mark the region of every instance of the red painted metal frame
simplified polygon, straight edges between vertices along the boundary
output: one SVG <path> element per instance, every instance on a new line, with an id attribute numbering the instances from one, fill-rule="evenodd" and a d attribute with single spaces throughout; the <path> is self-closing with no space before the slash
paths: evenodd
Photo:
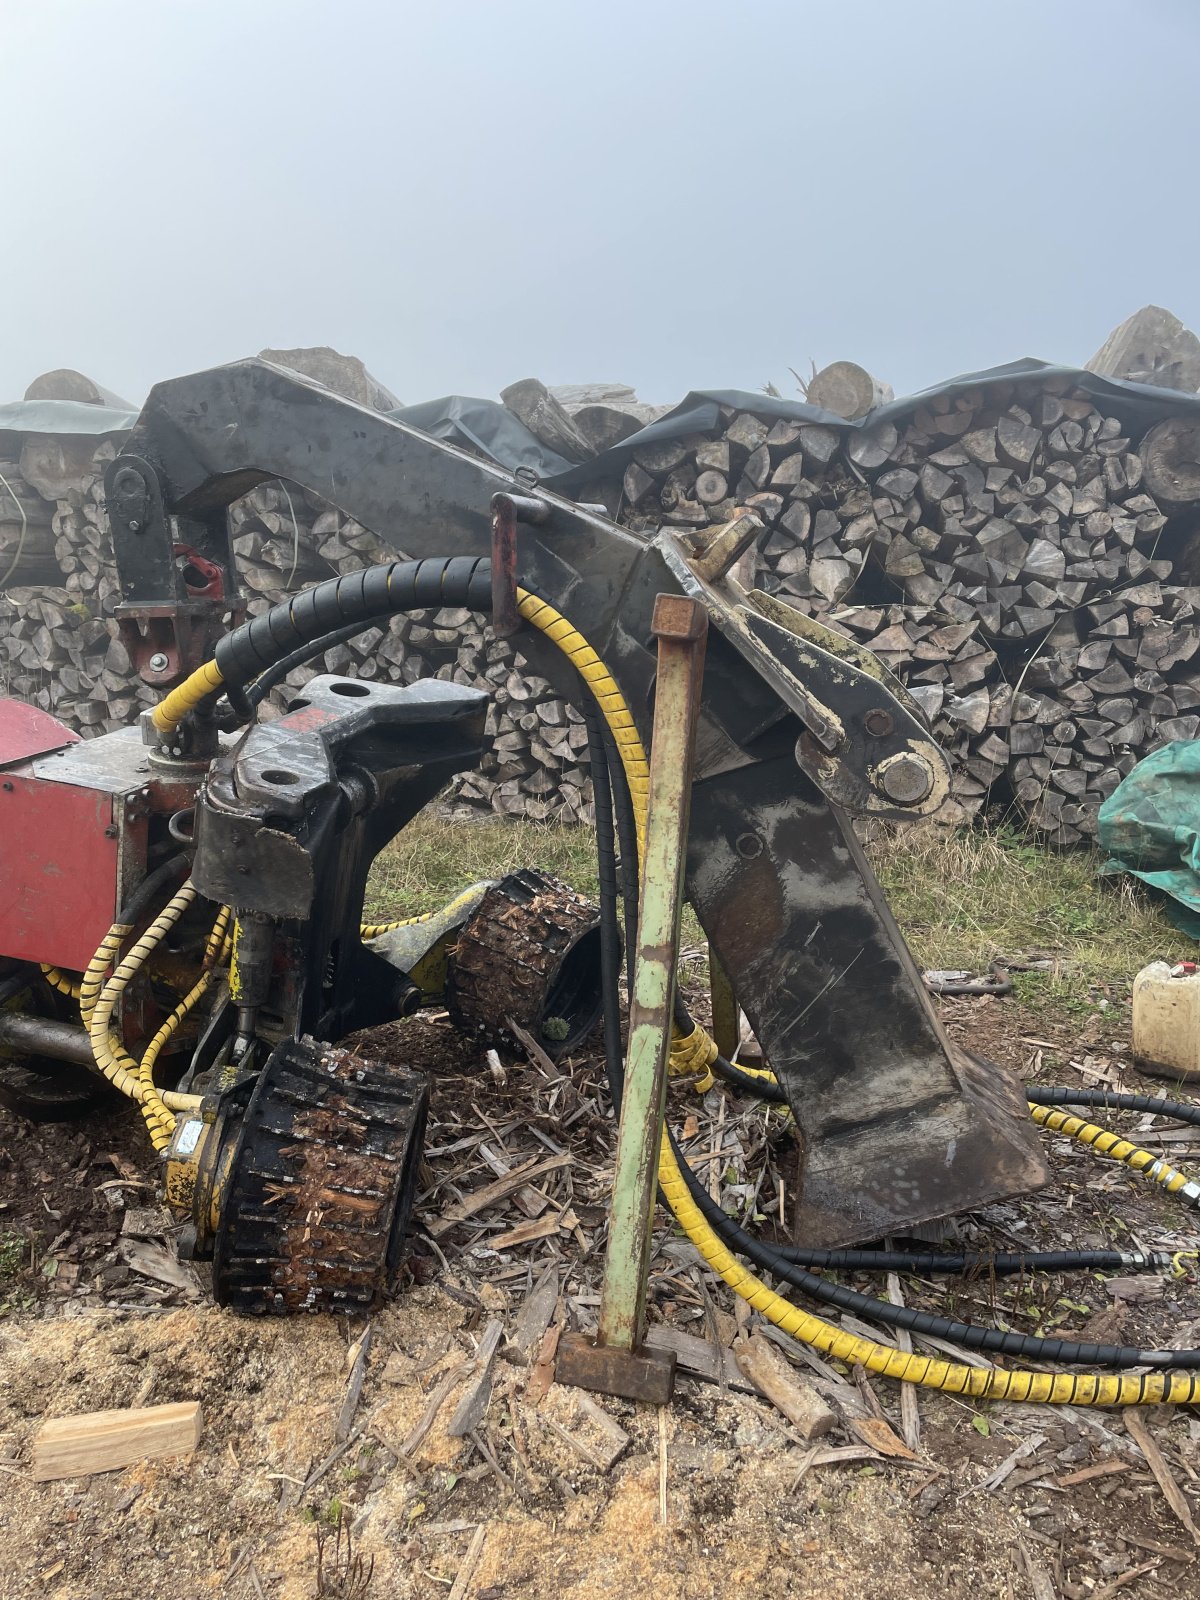
<path id="1" fill-rule="evenodd" d="M 79 735 L 44 710 L 15 699 L 0 699 L 0 768 L 56 750 L 79 741 Z"/>
<path id="2" fill-rule="evenodd" d="M 101 790 L 45 781 L 18 771 L 0 772 L 0 957 L 50 963 L 72 971 L 83 971 L 113 920 L 118 897 L 119 844 L 113 796 Z"/>

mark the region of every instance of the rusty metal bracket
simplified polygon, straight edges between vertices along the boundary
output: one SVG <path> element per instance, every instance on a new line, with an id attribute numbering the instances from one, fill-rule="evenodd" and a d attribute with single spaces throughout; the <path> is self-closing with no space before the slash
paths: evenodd
<path id="1" fill-rule="evenodd" d="M 637 948 L 632 978 L 626 1070 L 618 1134 L 612 1205 L 596 1342 L 574 1339 L 562 1352 L 556 1369 L 559 1381 L 664 1404 L 670 1396 L 674 1364 L 643 1348 L 646 1293 L 675 989 L 696 726 L 702 686 L 708 617 L 702 605 L 686 596 L 658 594 L 651 626 L 659 644 Z"/>
<path id="2" fill-rule="evenodd" d="M 548 503 L 539 499 L 498 491 L 492 497 L 491 566 L 492 601 L 491 629 L 497 638 L 510 638 L 520 629 L 521 621 L 517 608 L 517 563 L 516 535 L 518 522 L 536 526 L 544 524 L 549 518 L 551 508 Z"/>
<path id="3" fill-rule="evenodd" d="M 721 1055 L 732 1062 L 737 1054 L 740 1043 L 740 1022 L 739 1009 L 735 992 L 728 976 L 715 953 L 709 950 L 709 980 L 712 1014 L 712 1036 Z"/>

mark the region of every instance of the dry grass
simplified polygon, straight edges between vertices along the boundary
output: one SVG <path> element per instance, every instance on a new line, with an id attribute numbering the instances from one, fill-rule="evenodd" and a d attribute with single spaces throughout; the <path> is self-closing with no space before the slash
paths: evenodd
<path id="1" fill-rule="evenodd" d="M 380 918 L 414 916 L 439 908 L 470 882 L 502 876 L 520 867 L 535 867 L 559 877 L 592 898 L 598 895 L 593 832 L 586 827 L 500 821 L 452 821 L 426 812 L 378 857 L 369 882 L 367 901 L 369 915 Z"/>
<path id="2" fill-rule="evenodd" d="M 967 830 L 953 835 L 929 826 L 896 829 L 867 851 L 896 915 L 922 967 L 984 969 L 990 961 L 1049 955 L 1057 962 L 1054 972 L 1018 975 L 1018 989 L 1026 1001 L 1093 1007 L 1097 991 L 1122 1004 L 1136 970 L 1159 955 L 1177 955 L 1185 942 L 1133 879 L 1099 879 L 1096 854 L 1049 852 L 1007 831 Z M 367 899 L 372 916 L 407 916 L 437 908 L 466 883 L 529 865 L 554 873 L 587 895 L 597 894 L 593 834 L 585 828 L 498 821 L 453 821 L 427 814 L 406 830 L 376 864 Z M 684 940 L 696 936 L 696 926 L 689 916 Z"/>
<path id="3" fill-rule="evenodd" d="M 964 830 L 953 835 L 929 826 L 913 826 L 871 845 L 868 854 L 919 963 L 925 967 L 983 969 L 992 960 L 1050 957 L 1056 964 L 1051 972 L 1013 974 L 1017 992 L 1026 1003 L 1092 1011 L 1099 996 L 1124 1007 L 1135 973 L 1150 960 L 1180 951 L 1185 941 L 1166 919 L 1155 900 L 1134 879 L 1097 876 L 1100 857 L 1092 851 L 1053 852 L 1009 831 Z"/>

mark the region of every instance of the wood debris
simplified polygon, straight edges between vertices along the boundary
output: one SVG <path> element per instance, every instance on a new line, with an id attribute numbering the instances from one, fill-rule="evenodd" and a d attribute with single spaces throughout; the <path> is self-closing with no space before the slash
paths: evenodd
<path id="1" fill-rule="evenodd" d="M 372 1342 L 372 1329 L 369 1324 L 352 1350 L 350 1358 L 350 1368 L 346 1393 L 335 1430 L 335 1443 L 340 1444 L 348 1439 L 354 1422 L 367 1372 Z"/>
<path id="2" fill-rule="evenodd" d="M 543 1159 L 531 1158 L 505 1176 L 467 1196 L 454 1204 L 427 1225 L 430 1235 L 438 1239 L 456 1225 L 494 1206 L 533 1180 L 568 1164 L 570 1158 L 566 1155 L 558 1155 Z"/>
<path id="3" fill-rule="evenodd" d="M 1123 1413 L 1126 1431 L 1143 1455 L 1170 1508 L 1180 1523 L 1196 1543 L 1200 1543 L 1200 1532 L 1193 1519 L 1191 1510 L 1185 1497 L 1141 1415 L 1136 1408 L 1129 1408 Z"/>
<path id="4" fill-rule="evenodd" d="M 449 1591 L 448 1600 L 464 1600 L 481 1557 L 489 1530 L 485 1524 L 480 1524 L 476 1528 L 470 1544 Z"/>
<path id="5" fill-rule="evenodd" d="M 464 1392 L 447 1427 L 447 1433 L 452 1437 L 462 1437 L 477 1428 L 486 1411 L 492 1388 L 492 1367 L 504 1330 L 503 1320 L 495 1317 L 489 1323 L 483 1335 L 475 1358 L 472 1378 Z"/>
<path id="6" fill-rule="evenodd" d="M 102 1411 L 45 1421 L 34 1436 L 31 1474 L 36 1482 L 114 1471 L 145 1458 L 158 1458 L 190 1453 L 198 1445 L 203 1421 L 199 1402 L 180 1402 L 136 1409 Z"/>
<path id="7" fill-rule="evenodd" d="M 739 1368 L 759 1392 L 789 1420 L 803 1439 L 810 1440 L 830 1432 L 836 1424 L 837 1416 L 810 1384 L 803 1379 L 761 1335 L 752 1332 L 749 1337 L 741 1336 L 735 1342 L 733 1352 Z"/>

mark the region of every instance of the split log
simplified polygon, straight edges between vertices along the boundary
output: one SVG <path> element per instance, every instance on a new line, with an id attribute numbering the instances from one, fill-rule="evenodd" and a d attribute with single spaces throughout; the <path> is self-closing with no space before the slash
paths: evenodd
<path id="1" fill-rule="evenodd" d="M 1146 490 L 1158 500 L 1171 507 L 1190 507 L 1200 500 L 1200 419 L 1189 416 L 1165 419 L 1149 431 L 1142 444 L 1140 453 L 1143 464 Z"/>
<path id="2" fill-rule="evenodd" d="M 596 452 L 585 435 L 576 425 L 565 409 L 539 380 L 531 378 L 510 385 L 501 391 L 501 400 L 542 443 L 569 461 L 582 462 L 591 458 Z"/>
<path id="3" fill-rule="evenodd" d="M 24 399 L 28 401 L 41 400 L 55 400 L 72 401 L 131 410 L 130 403 L 74 369 L 53 369 L 35 378 L 26 389 Z"/>
<path id="4" fill-rule="evenodd" d="M 632 412 L 604 404 L 593 404 L 578 408 L 570 414 L 570 420 L 593 453 L 600 454 L 642 430 L 644 423 Z"/>
<path id="5" fill-rule="evenodd" d="M 1175 316 L 1161 307 L 1147 305 L 1131 316 L 1111 333 L 1101 348 L 1087 364 L 1087 370 L 1097 374 L 1194 393 L 1200 390 L 1200 339 Z"/>
<path id="6" fill-rule="evenodd" d="M 199 1442 L 202 1420 L 199 1402 L 178 1402 L 143 1408 L 104 1411 L 44 1421 L 34 1438 L 31 1477 L 40 1482 L 118 1470 L 142 1459 L 189 1454 Z"/>
<path id="7" fill-rule="evenodd" d="M 838 361 L 824 368 L 808 383 L 805 397 L 808 403 L 850 420 L 860 419 L 870 411 L 894 398 L 892 387 L 875 378 L 863 368 L 852 362 Z"/>

